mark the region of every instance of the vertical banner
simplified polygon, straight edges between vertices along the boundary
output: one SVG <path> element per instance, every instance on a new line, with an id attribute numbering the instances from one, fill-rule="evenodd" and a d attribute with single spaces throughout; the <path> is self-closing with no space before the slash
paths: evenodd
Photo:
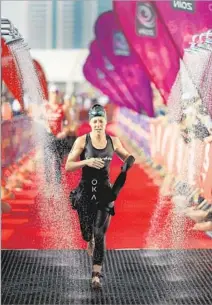
<path id="1" fill-rule="evenodd" d="M 164 24 L 172 42 L 183 60 L 183 64 L 187 73 L 193 88 L 193 91 L 197 91 L 203 102 L 212 116 L 212 105 L 211 101 L 212 95 L 212 91 L 211 87 L 212 83 L 212 75 L 211 71 L 212 63 L 211 48 L 206 47 L 205 49 L 201 48 L 192 52 L 184 52 L 184 49 L 190 47 L 191 41 L 195 42 L 203 43 L 212 39 L 212 0 L 170 0 L 166 1 L 154 1 L 154 4 L 158 12 L 160 19 Z M 205 34 L 209 29 L 211 33 L 209 36 Z M 199 37 L 195 34 L 201 34 Z"/>
<path id="2" fill-rule="evenodd" d="M 108 80 L 106 75 L 101 71 L 101 69 L 94 65 L 94 64 L 90 55 L 89 55 L 83 67 L 83 72 L 86 79 L 95 87 L 101 91 L 111 99 L 111 101 L 119 106 L 121 105 L 123 106 L 124 105 L 122 100 L 114 88 Z"/>
<path id="3" fill-rule="evenodd" d="M 130 0 L 122 1 L 115 0 L 113 3 L 115 14 L 117 18 L 117 21 L 122 29 L 129 43 L 138 55 L 141 61 L 145 66 L 151 79 L 160 92 L 166 103 L 178 71 L 179 71 L 180 57 L 170 39 L 165 26 L 161 21 L 155 8 L 153 1 L 128 1 Z"/>
<path id="4" fill-rule="evenodd" d="M 43 93 L 43 95 L 47 101 L 48 99 L 48 89 L 46 77 L 43 69 L 39 62 L 37 60 L 33 59 L 33 64 L 34 62 L 35 69 L 37 73 L 40 83 Z"/>
<path id="5" fill-rule="evenodd" d="M 135 101 L 136 107 L 137 112 L 144 112 L 150 116 L 154 116 L 154 113 L 152 101 L 152 91 L 149 80 L 143 65 L 142 64 L 137 55 L 129 45 L 127 42 L 125 37 L 117 23 L 113 11 L 108 12 L 104 13 L 96 20 L 95 29 L 96 39 L 106 62 L 106 67 L 110 68 L 111 65 L 113 65 L 115 71 L 120 77 Z"/>
<path id="6" fill-rule="evenodd" d="M 11 92 L 15 99 L 16 99 L 20 102 L 22 109 L 24 109 L 23 98 L 23 91 L 20 79 L 21 79 L 20 76 L 18 68 L 10 50 L 8 46 L 5 42 L 3 38 L 1 38 L 1 42 L 2 52 L 1 56 L 2 78 L 8 89 Z"/>
<path id="7" fill-rule="evenodd" d="M 166 1 L 154 1 L 155 6 L 161 19 L 164 23 L 171 35 L 173 43 L 175 44 L 179 51 L 182 58 L 184 53 L 184 48 L 188 48 L 191 41 L 193 35 L 203 33 L 212 28 L 212 0 L 168 0 Z"/>
<path id="8" fill-rule="evenodd" d="M 123 81 L 120 77 L 116 72 L 113 65 L 111 64 L 107 58 L 103 56 L 98 44 L 96 40 L 95 40 L 91 43 L 90 48 L 90 55 L 95 66 L 99 67 L 104 73 L 110 81 L 113 86 L 121 98 L 123 102 L 123 104 L 126 104 L 126 108 L 127 107 L 136 111 L 136 107 L 135 102 L 132 97 L 129 93 L 126 86 L 123 82 Z"/>

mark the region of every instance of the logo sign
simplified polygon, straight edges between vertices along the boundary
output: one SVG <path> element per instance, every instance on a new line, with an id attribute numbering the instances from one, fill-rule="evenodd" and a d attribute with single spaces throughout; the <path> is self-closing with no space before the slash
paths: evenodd
<path id="1" fill-rule="evenodd" d="M 110 71 L 113 71 L 114 69 L 114 67 L 110 61 L 109 61 L 107 57 L 103 57 L 105 68 Z"/>
<path id="2" fill-rule="evenodd" d="M 193 13 L 195 10 L 195 5 L 194 0 L 172 0 L 172 7 L 177 10 L 181 10 Z"/>
<path id="3" fill-rule="evenodd" d="M 142 2 L 138 2 L 137 0 L 136 13 L 136 31 L 137 35 L 142 36 L 156 37 L 156 14 L 153 7 L 151 3 Z"/>
<path id="4" fill-rule="evenodd" d="M 122 32 L 119 32 L 117 31 L 113 33 L 113 50 L 115 55 L 124 56 L 128 56 L 130 55 L 130 51 L 129 46 L 125 37 Z"/>
<path id="5" fill-rule="evenodd" d="M 105 77 L 104 73 L 102 71 L 98 69 L 96 71 L 98 79 L 104 79 Z"/>

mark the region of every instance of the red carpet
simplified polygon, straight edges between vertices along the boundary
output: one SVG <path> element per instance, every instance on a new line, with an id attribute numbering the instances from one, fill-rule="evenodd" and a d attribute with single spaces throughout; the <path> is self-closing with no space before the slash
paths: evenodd
<path id="1" fill-rule="evenodd" d="M 75 211 L 71 210 L 67 199 L 68 194 L 57 200 L 49 202 L 36 196 L 36 189 L 32 190 L 24 190 L 18 193 L 15 200 L 9 200 L 12 207 L 12 213 L 2 217 L 2 249 L 47 249 L 84 248 L 85 244 L 81 239 L 78 221 Z M 126 184 L 119 197 L 116 203 L 116 215 L 112 218 L 110 227 L 107 236 L 107 247 L 110 249 L 135 248 L 171 248 L 175 246 L 175 237 L 173 245 L 173 238 L 170 231 L 172 224 L 170 219 L 167 226 L 165 226 L 165 221 L 167 213 L 170 209 L 170 203 L 163 203 L 155 222 L 151 227 L 151 218 L 156 210 L 158 189 L 151 182 L 143 171 L 136 165 L 129 173 Z M 211 239 L 201 233 L 192 232 L 188 230 L 189 226 L 186 222 L 187 228 L 186 238 L 180 241 L 182 246 L 188 248 L 211 248 Z M 121 162 L 116 158 L 113 162 L 111 176 L 113 181 L 118 174 Z M 79 178 L 79 173 L 75 173 L 66 175 L 69 185 L 76 186 Z"/>
<path id="2" fill-rule="evenodd" d="M 136 164 L 129 172 L 126 183 L 116 203 L 116 214 L 112 219 L 107 235 L 107 248 L 112 249 L 135 248 L 211 248 L 212 244 L 212 240 L 203 233 L 195 232 L 191 231 L 192 223 L 181 218 L 176 220 L 172 220 L 171 207 L 170 202 L 158 202 L 158 189 L 141 169 Z M 44 199 L 40 195 L 36 196 L 37 192 L 36 183 L 43 183 L 39 180 L 36 182 L 36 175 L 33 189 L 29 189 L 16 193 L 16 199 L 8 201 L 12 207 L 12 213 L 7 215 L 2 215 L 2 249 L 74 249 L 83 248 L 86 246 L 81 237 L 76 212 L 71 209 L 69 204 L 68 197 L 69 190 L 77 185 L 80 176 L 80 172 L 70 173 L 66 174 L 64 171 L 64 184 L 68 185 L 68 190 L 60 194 L 58 189 L 58 198 L 49 201 Z M 121 162 L 116 156 L 112 162 L 111 173 L 111 179 L 113 182 L 120 169 Z"/>

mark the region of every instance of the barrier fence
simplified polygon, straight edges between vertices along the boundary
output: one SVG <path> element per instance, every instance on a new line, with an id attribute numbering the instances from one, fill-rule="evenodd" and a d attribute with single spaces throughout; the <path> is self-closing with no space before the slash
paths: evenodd
<path id="1" fill-rule="evenodd" d="M 1 126 L 2 134 L 2 151 L 1 149 L 2 157 L 2 169 L 4 169 L 12 164 L 16 163 L 20 159 L 26 154 L 30 152 L 34 148 L 33 133 L 33 124 L 32 119 L 26 116 L 19 116 L 9 120 L 3 121 Z"/>
<path id="2" fill-rule="evenodd" d="M 212 207 L 212 146 L 210 142 L 193 137 L 189 139 L 184 136 L 182 126 L 176 123 L 170 123 L 167 116 L 161 116 L 154 118 L 150 118 L 139 114 L 125 108 L 121 108 L 116 111 L 116 119 L 119 132 L 122 136 L 122 139 L 129 139 L 130 144 L 141 157 L 144 163 L 148 164 L 155 169 L 161 179 L 160 190 L 160 195 L 171 197 L 173 202 L 176 195 L 180 194 L 176 186 L 180 185 L 184 187 L 183 196 L 189 197 L 188 193 L 196 193 L 204 199 Z"/>
<path id="3" fill-rule="evenodd" d="M 205 198 L 210 202 L 212 202 L 212 179 L 210 178 L 212 173 L 212 144 L 194 138 L 188 144 L 183 138 L 179 124 L 173 123 L 169 123 L 167 117 L 163 116 L 155 118 L 150 118 L 136 113 L 128 109 L 124 108 L 118 110 L 116 114 L 117 118 L 117 124 L 131 141 L 141 150 L 145 153 L 146 157 L 151 159 L 154 164 L 162 166 L 167 174 L 172 175 L 180 180 L 187 181 L 189 185 L 200 188 Z"/>

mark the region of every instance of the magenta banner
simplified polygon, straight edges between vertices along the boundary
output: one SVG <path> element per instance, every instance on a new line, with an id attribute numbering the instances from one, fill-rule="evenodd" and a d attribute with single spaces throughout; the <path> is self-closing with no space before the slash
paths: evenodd
<path id="1" fill-rule="evenodd" d="M 212 0 L 186 0 L 188 1 L 180 0 L 168 0 L 166 1 L 154 1 L 154 4 L 157 10 L 160 17 L 166 26 L 171 35 L 172 41 L 176 46 L 179 50 L 181 57 L 183 57 L 184 52 L 184 48 L 188 48 L 190 46 L 189 43 L 192 39 L 192 36 L 196 34 L 200 34 L 212 28 Z"/>
<path id="2" fill-rule="evenodd" d="M 145 66 L 148 72 L 150 78 L 154 83 L 160 92 L 166 103 L 179 69 L 179 54 L 172 42 L 164 24 L 159 18 L 157 11 L 154 6 L 154 2 L 150 1 L 129 1 L 114 1 L 113 3 L 115 14 L 117 18 L 117 21 L 121 27 L 129 43 L 138 55 L 140 60 Z"/>
<path id="3" fill-rule="evenodd" d="M 91 55 L 89 55 L 83 67 L 83 72 L 85 77 L 92 85 L 98 89 L 104 94 L 108 96 L 110 98 L 112 102 L 120 106 L 124 106 L 124 104 L 120 96 L 119 96 L 114 88 L 108 80 L 106 75 L 99 69 L 101 68 L 96 67 L 94 63 L 92 62 Z"/>
<path id="4" fill-rule="evenodd" d="M 123 81 L 114 69 L 114 67 L 105 56 L 104 58 L 96 40 L 91 43 L 90 48 L 90 54 L 93 64 L 102 71 L 115 89 L 121 98 L 124 105 L 129 108 L 135 110 L 133 111 L 137 111 L 136 104 L 133 98 L 130 94 L 126 86 L 123 82 Z"/>
<path id="5" fill-rule="evenodd" d="M 184 49 L 190 47 L 190 43 L 200 41 L 204 42 L 206 38 L 205 33 L 212 28 L 212 0 L 197 0 L 193 1 L 189 0 L 187 1 L 177 0 L 179 1 L 172 0 L 167 1 L 154 1 L 159 17 L 166 26 L 167 31 L 170 33 L 170 38 L 183 59 L 189 79 L 191 80 L 190 91 L 196 91 L 201 97 L 203 102 L 211 114 L 211 97 L 209 92 L 210 90 L 210 62 L 211 64 L 210 56 L 211 52 L 201 49 L 196 52 L 188 52 L 184 53 Z M 189 88 L 184 85 L 186 92 Z M 201 34 L 201 39 L 199 39 L 198 34 Z M 184 79 L 183 83 L 185 83 Z"/>
<path id="6" fill-rule="evenodd" d="M 96 20 L 95 28 L 96 40 L 102 53 L 104 57 L 106 69 L 111 70 L 111 66 L 114 72 L 118 74 L 123 83 L 128 89 L 128 95 L 130 94 L 133 98 L 135 102 L 137 112 L 142 113 L 142 112 L 147 114 L 150 116 L 154 116 L 154 111 L 152 101 L 152 91 L 148 77 L 144 67 L 139 59 L 137 55 L 129 45 L 126 40 L 126 39 L 116 21 L 114 13 L 111 11 L 104 13 Z"/>

